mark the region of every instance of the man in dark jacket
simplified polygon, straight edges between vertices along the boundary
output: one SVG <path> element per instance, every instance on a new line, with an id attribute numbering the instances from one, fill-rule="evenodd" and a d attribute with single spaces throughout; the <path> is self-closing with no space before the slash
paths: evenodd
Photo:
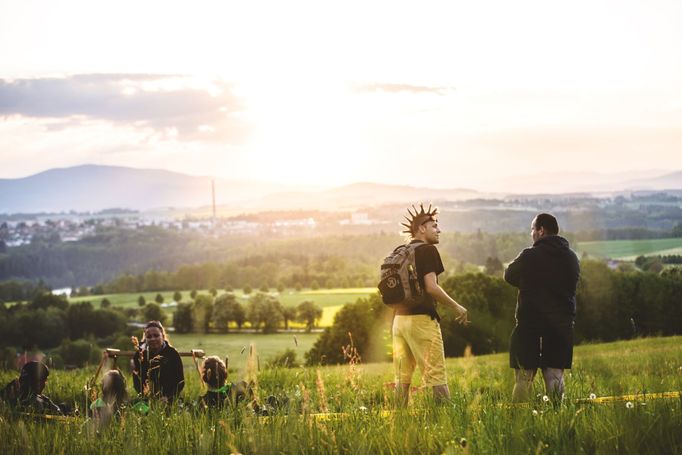
<path id="1" fill-rule="evenodd" d="M 559 400 L 564 392 L 563 369 L 571 369 L 573 346 L 573 329 L 576 307 L 576 288 L 579 277 L 579 262 L 566 239 L 558 235 L 559 227 L 556 218 L 549 214 L 543 213 L 536 216 L 531 225 L 532 247 L 524 249 L 509 265 L 505 272 L 505 280 L 519 289 L 516 311 L 516 326 L 512 333 L 510 343 L 510 367 L 515 369 L 516 381 L 513 392 L 513 401 L 527 401 L 537 369 L 542 368 L 547 394 Z"/>

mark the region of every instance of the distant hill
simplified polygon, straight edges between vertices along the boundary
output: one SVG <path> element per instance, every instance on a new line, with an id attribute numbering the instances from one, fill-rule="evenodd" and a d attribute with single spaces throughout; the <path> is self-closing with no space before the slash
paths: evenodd
<path id="1" fill-rule="evenodd" d="M 655 177 L 638 179 L 625 182 L 626 189 L 645 190 L 682 189 L 682 171 L 675 171 L 677 172 L 668 173 Z"/>
<path id="2" fill-rule="evenodd" d="M 650 170 L 611 173 L 599 172 L 575 172 L 571 171 L 534 174 L 504 178 L 489 182 L 487 190 L 493 189 L 497 191 L 516 194 L 550 194 L 581 193 L 608 193 L 632 190 L 645 189 L 661 190 L 670 189 L 682 189 L 682 180 L 680 172 L 672 174 L 665 170 Z"/>
<path id="3" fill-rule="evenodd" d="M 491 185 L 498 193 L 487 193 L 465 188 L 439 189 L 363 182 L 329 189 L 320 189 L 254 182 L 231 181 L 204 176 L 194 176 L 163 170 L 94 165 L 82 165 L 68 168 L 56 168 L 20 179 L 0 179 L 0 213 L 23 213 L 77 211 L 99 211 L 112 208 L 134 209 L 142 211 L 161 208 L 191 209 L 211 206 L 211 179 L 215 180 L 216 204 L 222 208 L 250 212 L 256 211 L 309 209 L 331 211 L 428 201 L 438 202 L 490 198 L 502 198 L 506 195 L 518 195 L 535 191 L 541 194 L 612 192 L 635 190 L 682 190 L 682 172 L 646 171 L 612 174 L 584 173 L 561 173 L 509 178 Z"/>
<path id="4" fill-rule="evenodd" d="M 53 169 L 23 178 L 15 179 L 0 179 L 0 213 L 15 213 L 56 212 L 73 210 L 80 211 L 95 211 L 116 207 L 140 210 L 162 207 L 194 207 L 211 205 L 211 177 L 202 177 L 155 169 L 139 169 L 114 166 L 82 165 L 74 167 Z M 222 204 L 259 198 L 267 194 L 289 189 L 282 185 L 262 184 L 246 182 L 233 182 L 216 179 L 216 203 Z"/>
<path id="5" fill-rule="evenodd" d="M 75 211 L 98 211 L 111 208 L 122 208 L 140 210 L 168 207 L 183 208 L 211 206 L 211 176 L 192 176 L 180 173 L 154 169 L 139 169 L 114 166 L 84 165 L 74 167 L 53 169 L 24 178 L 14 179 L 0 179 L 0 213 L 23 213 Z M 398 202 L 426 200 L 455 200 L 482 196 L 477 191 L 462 189 L 445 190 L 369 183 L 360 183 L 324 190 L 254 182 L 238 182 L 215 179 L 217 205 L 248 210 L 276 210 L 309 209 L 333 210 Z"/>

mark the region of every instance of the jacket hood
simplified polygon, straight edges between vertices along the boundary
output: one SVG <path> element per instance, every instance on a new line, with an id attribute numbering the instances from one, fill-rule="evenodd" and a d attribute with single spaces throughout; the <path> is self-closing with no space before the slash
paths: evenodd
<path id="1" fill-rule="evenodd" d="M 564 250 L 565 249 L 569 249 L 569 242 L 564 238 L 558 235 L 551 235 L 539 239 L 534 243 L 533 247 L 541 247 Z"/>

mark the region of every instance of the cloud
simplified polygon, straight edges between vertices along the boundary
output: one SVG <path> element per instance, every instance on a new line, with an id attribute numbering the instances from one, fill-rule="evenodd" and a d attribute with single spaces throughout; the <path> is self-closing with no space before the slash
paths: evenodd
<path id="1" fill-rule="evenodd" d="M 406 84 L 388 83 L 366 83 L 362 84 L 353 84 L 353 90 L 357 92 L 367 92 L 372 93 L 376 92 L 393 93 L 431 94 L 434 94 L 444 96 L 455 89 L 451 87 L 436 87 Z"/>
<path id="2" fill-rule="evenodd" d="M 232 85 L 223 81 L 204 81 L 187 77 L 170 75 L 126 74 L 83 74 L 62 78 L 45 78 L 6 80 L 0 79 L 0 115 L 7 116 L 18 115 L 26 117 L 61 119 L 60 125 L 64 128 L 83 120 L 101 120 L 140 127 L 150 127 L 156 130 L 177 135 L 179 139 L 240 143 L 248 133 L 248 124 L 239 116 L 244 108 L 238 97 L 234 93 Z"/>

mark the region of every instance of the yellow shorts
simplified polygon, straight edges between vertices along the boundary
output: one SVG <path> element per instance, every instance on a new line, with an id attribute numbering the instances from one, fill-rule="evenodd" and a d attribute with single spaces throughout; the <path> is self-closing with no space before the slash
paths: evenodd
<path id="1" fill-rule="evenodd" d="M 422 386 L 432 387 L 447 384 L 445 369 L 443 340 L 439 323 L 428 315 L 395 315 L 392 330 L 393 348 L 393 359 L 396 376 L 395 381 L 401 384 L 410 384 L 416 366 L 418 366 L 422 374 Z"/>

